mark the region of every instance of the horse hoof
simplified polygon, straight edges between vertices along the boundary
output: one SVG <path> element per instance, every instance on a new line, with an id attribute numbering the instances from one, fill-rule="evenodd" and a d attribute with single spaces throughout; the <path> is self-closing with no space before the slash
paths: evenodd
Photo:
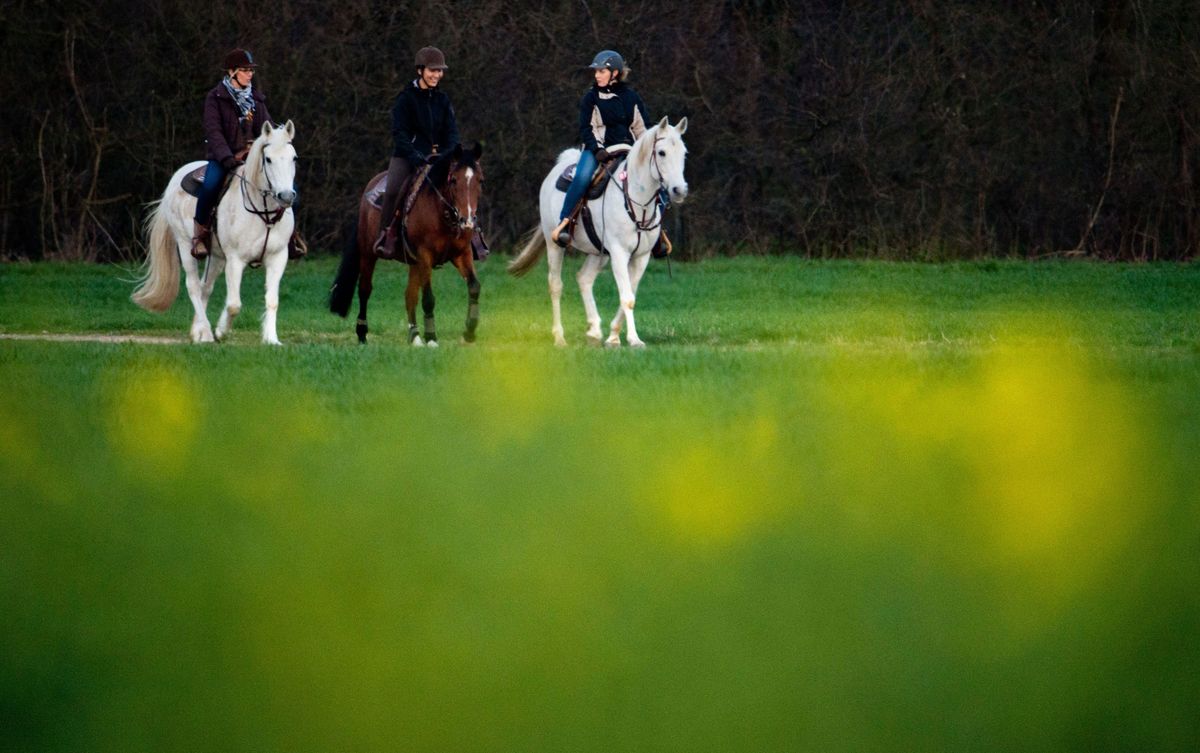
<path id="1" fill-rule="evenodd" d="M 565 339 L 561 337 L 557 337 L 555 340 L 555 347 L 560 348 L 564 348 L 568 345 Z"/>
<path id="2" fill-rule="evenodd" d="M 416 336 L 410 341 L 410 345 L 414 347 L 424 347 L 425 343 L 420 336 Z"/>
<path id="3" fill-rule="evenodd" d="M 434 340 L 430 340 L 426 343 L 426 347 L 431 348 L 436 348 L 440 347 L 438 341 Z"/>
<path id="4" fill-rule="evenodd" d="M 604 343 L 606 347 L 613 348 L 617 348 L 621 345 L 619 337 L 615 336 L 610 336 Z"/>
<path id="5" fill-rule="evenodd" d="M 592 334 L 588 333 L 586 337 L 587 344 L 592 347 L 599 347 L 602 343 L 602 338 L 597 334 Z"/>
<path id="6" fill-rule="evenodd" d="M 646 347 L 646 342 L 639 340 L 635 340 L 637 341 L 632 341 L 628 343 L 629 347 L 643 349 Z"/>

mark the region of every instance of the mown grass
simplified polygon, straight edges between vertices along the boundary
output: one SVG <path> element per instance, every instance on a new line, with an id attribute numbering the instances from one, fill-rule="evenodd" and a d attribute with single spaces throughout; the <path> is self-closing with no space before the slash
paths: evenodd
<path id="1" fill-rule="evenodd" d="M 552 348 L 544 279 L 511 280 L 487 263 L 479 344 L 455 343 L 466 297 L 450 270 L 436 273 L 443 349 L 418 351 L 403 346 L 402 275 L 388 268 L 375 294 L 372 343 L 358 347 L 349 324 L 322 311 L 332 262 L 296 264 L 285 278 L 278 350 L 257 345 L 261 272 L 246 281 L 247 311 L 230 343 L 206 347 L 0 340 L 0 645 L 0 722 L 12 750 L 995 750 L 1193 750 L 1200 733 L 1194 710 L 1200 691 L 1197 453 L 1200 449 L 1200 271 L 1193 266 L 989 263 L 928 265 L 741 259 L 652 268 L 637 306 L 646 352 L 587 349 L 577 295 L 564 297 L 570 349 Z M 184 336 L 189 319 L 183 300 L 163 318 L 139 312 L 111 267 L 0 266 L 0 332 L 116 332 Z M 609 280 L 598 291 L 607 318 L 616 302 Z"/>

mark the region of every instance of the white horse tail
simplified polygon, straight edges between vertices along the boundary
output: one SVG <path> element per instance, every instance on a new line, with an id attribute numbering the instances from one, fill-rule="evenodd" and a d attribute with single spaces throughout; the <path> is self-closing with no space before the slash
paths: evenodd
<path id="1" fill-rule="evenodd" d="M 544 255 L 547 249 L 545 238 L 540 227 L 535 227 L 528 235 L 524 246 L 520 254 L 508 264 L 507 271 L 514 276 L 519 277 L 523 276 L 531 270 L 540 260 Z"/>
<path id="2" fill-rule="evenodd" d="M 165 213 L 165 200 L 159 200 L 144 225 L 148 243 L 147 258 L 145 264 L 145 273 L 139 280 L 140 284 L 131 295 L 131 300 L 146 310 L 160 313 L 168 309 L 178 295 L 180 267 L 177 245 L 171 233 Z"/>

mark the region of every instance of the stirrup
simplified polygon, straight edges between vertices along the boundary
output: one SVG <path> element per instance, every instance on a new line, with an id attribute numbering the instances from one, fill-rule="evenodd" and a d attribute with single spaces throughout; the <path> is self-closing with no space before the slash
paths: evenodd
<path id="1" fill-rule="evenodd" d="M 552 232 L 552 236 L 555 243 L 559 246 L 565 248 L 570 244 L 571 238 L 570 228 L 571 218 L 568 217 L 561 220 L 559 224 Z"/>

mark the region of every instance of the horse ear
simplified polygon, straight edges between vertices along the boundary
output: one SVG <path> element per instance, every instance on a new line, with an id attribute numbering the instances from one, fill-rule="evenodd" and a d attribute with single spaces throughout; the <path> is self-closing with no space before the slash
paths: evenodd
<path id="1" fill-rule="evenodd" d="M 664 116 L 656 126 L 661 129 L 664 128 L 668 125 L 668 117 Z"/>
<path id="2" fill-rule="evenodd" d="M 456 160 L 461 160 L 463 153 L 462 145 L 457 143 L 451 154 L 452 158 Z"/>
<path id="3" fill-rule="evenodd" d="M 476 142 L 476 143 L 472 151 L 473 159 L 478 160 L 481 156 L 483 152 L 483 146 L 481 142 Z"/>
<path id="4" fill-rule="evenodd" d="M 293 121 L 290 118 L 286 123 L 284 127 L 285 132 L 289 140 L 292 140 L 294 137 L 295 129 Z"/>
<path id="5" fill-rule="evenodd" d="M 688 125 L 688 120 L 685 115 L 675 126 L 679 134 L 681 135 L 685 133 Z"/>
<path id="6" fill-rule="evenodd" d="M 271 122 L 269 120 L 264 122 L 261 133 L 264 137 L 269 137 L 272 132 L 273 132 L 274 128 Z"/>

